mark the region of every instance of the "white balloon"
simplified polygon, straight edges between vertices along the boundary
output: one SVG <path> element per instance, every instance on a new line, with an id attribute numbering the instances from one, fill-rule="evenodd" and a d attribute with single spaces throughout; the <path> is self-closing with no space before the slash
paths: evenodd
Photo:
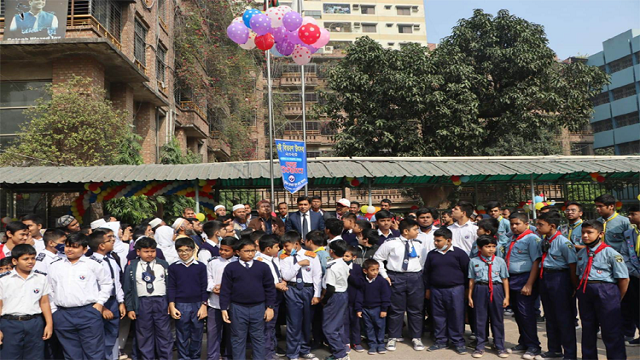
<path id="1" fill-rule="evenodd" d="M 243 17 L 237 17 L 231 22 L 237 22 L 245 24 L 244 23 L 244 22 L 242 18 Z"/>
<path id="2" fill-rule="evenodd" d="M 300 45 L 296 45 L 296 47 L 291 56 L 294 62 L 299 65 L 305 65 L 309 63 L 311 58 L 311 53 L 309 49 Z"/>
<path id="3" fill-rule="evenodd" d="M 256 47 L 255 42 L 256 33 L 251 32 L 247 41 L 245 44 L 240 44 L 239 46 L 243 49 L 247 50 L 251 50 L 255 48 Z"/>
<path id="4" fill-rule="evenodd" d="M 291 7 L 283 5 L 284 6 L 279 6 L 278 8 L 282 9 L 283 13 L 285 14 L 289 12 L 293 11 Z"/>
<path id="5" fill-rule="evenodd" d="M 267 10 L 265 14 L 271 21 L 271 24 L 272 28 L 276 28 L 282 26 L 282 21 L 285 14 L 285 12 L 279 7 L 272 7 Z"/>
<path id="6" fill-rule="evenodd" d="M 317 25 L 317 22 L 315 18 L 307 16 L 306 16 L 304 17 L 303 18 L 302 25 L 310 23 L 316 25 Z"/>

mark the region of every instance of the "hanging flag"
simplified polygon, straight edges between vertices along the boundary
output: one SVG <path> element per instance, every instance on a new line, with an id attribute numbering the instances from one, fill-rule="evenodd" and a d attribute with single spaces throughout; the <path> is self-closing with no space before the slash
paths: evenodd
<path id="1" fill-rule="evenodd" d="M 277 152 L 280 164 L 284 188 L 289 192 L 294 193 L 301 189 L 308 184 L 307 169 L 307 163 L 306 148 L 304 142 L 300 141 L 275 140 Z"/>

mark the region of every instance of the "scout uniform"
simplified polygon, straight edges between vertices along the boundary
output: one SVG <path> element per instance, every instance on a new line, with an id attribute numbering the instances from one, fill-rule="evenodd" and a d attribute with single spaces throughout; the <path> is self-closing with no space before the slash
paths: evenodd
<path id="1" fill-rule="evenodd" d="M 621 252 L 629 273 L 630 280 L 627 292 L 625 296 L 622 300 L 622 310 L 625 315 L 623 319 L 626 331 L 625 336 L 634 336 L 636 329 L 640 329 L 640 310 L 638 304 L 640 301 L 640 262 L 639 258 L 640 254 L 640 229 L 634 228 L 627 230 L 624 234 L 625 243 L 623 245 Z"/>
<path id="2" fill-rule="evenodd" d="M 564 237 L 568 239 L 575 245 L 585 245 L 582 241 L 582 228 L 583 220 L 581 219 L 572 224 L 567 224 L 561 225 L 558 229 Z"/>
<path id="3" fill-rule="evenodd" d="M 597 220 L 603 223 L 603 231 L 605 234 L 604 239 L 606 244 L 612 247 L 619 253 L 621 252 L 623 246 L 624 240 L 624 232 L 631 228 L 629 219 L 625 216 L 621 216 L 616 212 L 605 220 L 602 216 Z"/>

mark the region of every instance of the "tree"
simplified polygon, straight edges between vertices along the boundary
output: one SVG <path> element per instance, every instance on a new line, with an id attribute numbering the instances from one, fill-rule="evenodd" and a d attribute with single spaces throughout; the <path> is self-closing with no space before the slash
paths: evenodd
<path id="1" fill-rule="evenodd" d="M 409 45 L 399 51 L 386 50 L 369 38 L 360 38 L 348 49 L 346 58 L 331 71 L 329 78 L 330 93 L 325 94 L 328 103 L 322 108 L 343 132 L 337 136 L 337 155 L 365 156 L 386 155 L 402 156 L 409 155 L 436 156 L 505 155 L 517 153 L 523 155 L 547 154 L 557 152 L 553 134 L 563 127 L 575 132 L 587 125 L 593 109 L 591 99 L 607 82 L 607 75 L 597 68 L 578 62 L 563 64 L 556 61 L 554 52 L 550 48 L 543 27 L 512 15 L 502 9 L 495 17 L 477 9 L 471 18 L 462 20 L 432 53 L 416 45 Z"/>

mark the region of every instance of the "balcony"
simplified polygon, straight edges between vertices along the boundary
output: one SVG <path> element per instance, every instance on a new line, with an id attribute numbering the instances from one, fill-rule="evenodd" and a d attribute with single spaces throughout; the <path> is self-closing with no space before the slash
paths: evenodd
<path id="1" fill-rule="evenodd" d="M 313 145 L 333 145 L 335 142 L 332 136 L 325 135 L 321 135 L 319 131 L 307 131 L 307 143 Z M 284 136 L 285 139 L 297 141 L 303 141 L 302 131 L 285 131 Z"/>
<path id="2" fill-rule="evenodd" d="M 302 106 L 299 102 L 297 105 L 293 103 L 285 103 L 284 109 L 283 111 L 286 117 L 287 116 L 301 116 L 302 114 Z M 306 107 L 305 107 L 307 115 L 312 109 L 313 105 L 307 103 Z"/>
<path id="3" fill-rule="evenodd" d="M 228 161 L 230 158 L 230 145 L 221 139 L 211 138 L 208 142 L 208 150 L 214 154 L 216 161 Z"/>
<path id="4" fill-rule="evenodd" d="M 184 128 L 186 135 L 189 137 L 204 139 L 208 138 L 209 129 L 209 125 L 206 120 L 200 107 L 192 101 L 181 101 L 178 108 L 181 112 L 179 114 L 178 123 L 176 123 L 176 127 Z"/>
<path id="5" fill-rule="evenodd" d="M 284 76 L 279 79 L 279 84 L 277 81 L 274 86 L 287 87 L 301 87 L 302 85 L 301 76 Z M 318 81 L 317 77 L 313 76 L 305 76 L 305 87 L 308 87 L 312 88 L 318 86 Z"/>

